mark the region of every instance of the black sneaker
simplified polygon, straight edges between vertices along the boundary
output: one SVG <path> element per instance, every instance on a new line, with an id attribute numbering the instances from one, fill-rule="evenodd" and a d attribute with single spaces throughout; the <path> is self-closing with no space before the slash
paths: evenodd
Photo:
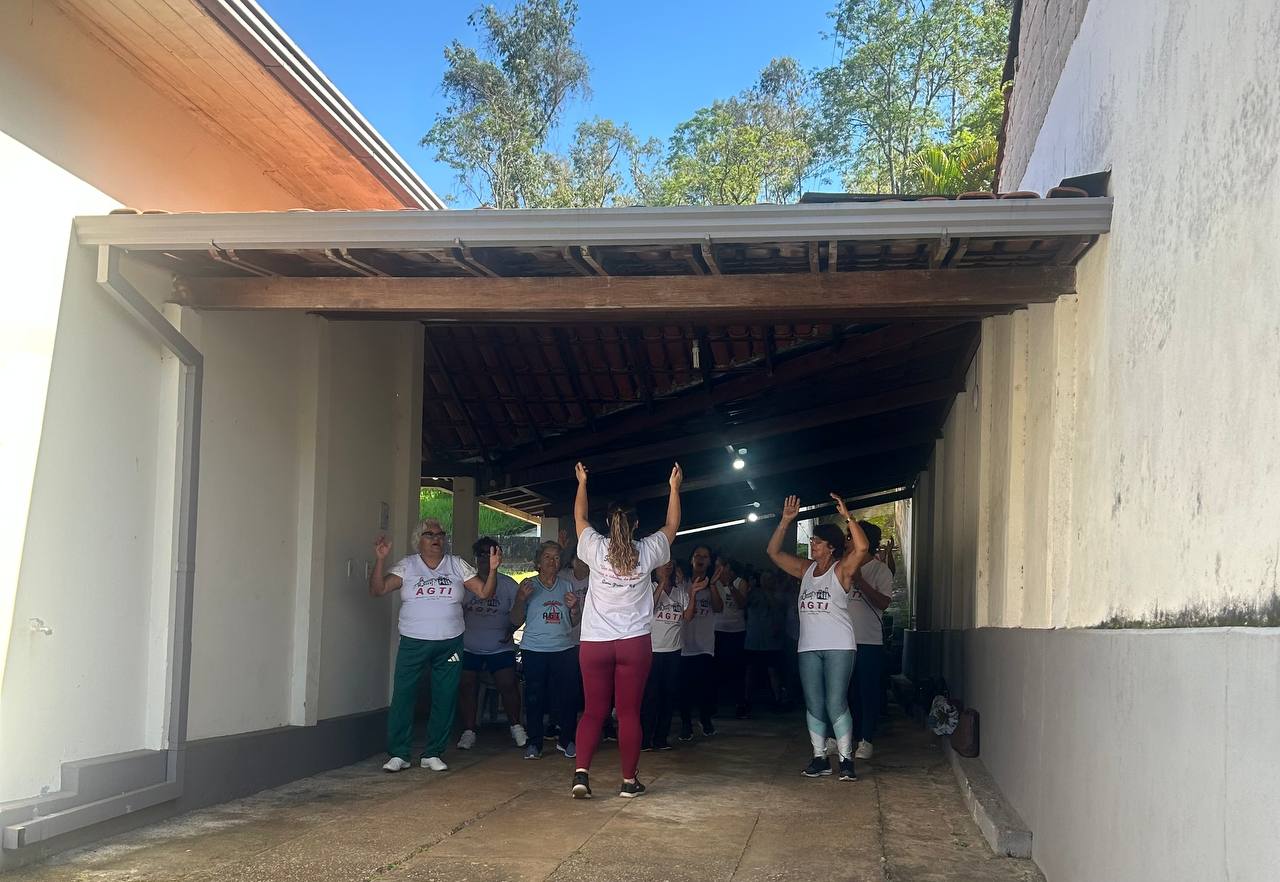
<path id="1" fill-rule="evenodd" d="M 693 740 L 694 734 L 692 728 L 682 728 L 682 729 L 677 739 L 683 742 L 688 742 Z"/>
<path id="2" fill-rule="evenodd" d="M 855 772 L 853 759 L 841 759 L 839 764 L 840 768 L 840 773 L 839 780 L 844 781 L 856 781 L 857 777 Z"/>
<path id="3" fill-rule="evenodd" d="M 820 757 L 814 757 L 811 762 L 802 772 L 805 777 L 814 778 L 828 776 L 832 774 L 829 762 L 825 755 Z"/>
<path id="4" fill-rule="evenodd" d="M 625 798 L 634 798 L 644 794 L 646 790 L 645 786 L 637 780 L 633 782 L 623 781 L 619 792 L 619 796 Z"/>
<path id="5" fill-rule="evenodd" d="M 652 745 L 646 744 L 642 744 L 641 748 L 641 752 L 652 752 L 654 749 Z"/>
<path id="6" fill-rule="evenodd" d="M 715 735 L 717 731 L 714 725 L 702 724 L 702 733 L 704 737 L 710 737 Z"/>
<path id="7" fill-rule="evenodd" d="M 592 798 L 592 792 L 589 785 L 588 772 L 578 771 L 573 775 L 572 797 L 576 799 L 588 799 Z"/>
<path id="8" fill-rule="evenodd" d="M 656 751 L 669 751 L 673 749 L 669 743 L 664 742 L 660 744 L 655 744 L 653 748 Z"/>

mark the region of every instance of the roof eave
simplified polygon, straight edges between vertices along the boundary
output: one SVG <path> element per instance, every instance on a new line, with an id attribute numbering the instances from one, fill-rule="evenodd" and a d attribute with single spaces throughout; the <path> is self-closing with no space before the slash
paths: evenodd
<path id="1" fill-rule="evenodd" d="M 994 200 L 654 208 L 423 211 L 195 213 L 89 216 L 76 218 L 77 235 L 82 245 L 106 245 L 149 251 L 217 248 L 252 249 L 391 248 L 416 249 L 446 248 L 461 244 L 472 247 L 561 247 L 567 245 L 658 245 L 705 242 L 762 242 L 980 237 L 1025 238 L 1098 235 L 1110 231 L 1112 199 L 1108 197 L 1060 199 L 1006 199 Z"/>

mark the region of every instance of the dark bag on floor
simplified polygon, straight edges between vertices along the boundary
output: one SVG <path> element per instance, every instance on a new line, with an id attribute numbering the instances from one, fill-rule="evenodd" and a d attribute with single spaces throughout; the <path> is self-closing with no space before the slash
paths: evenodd
<path id="1" fill-rule="evenodd" d="M 980 745 L 979 738 L 979 712 L 972 708 L 966 708 L 960 712 L 958 724 L 950 737 L 952 748 L 960 755 L 966 757 L 978 757 Z"/>

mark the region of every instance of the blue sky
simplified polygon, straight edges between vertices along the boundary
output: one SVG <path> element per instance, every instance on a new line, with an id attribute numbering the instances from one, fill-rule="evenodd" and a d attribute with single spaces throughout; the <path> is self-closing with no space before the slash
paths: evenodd
<path id="1" fill-rule="evenodd" d="M 642 139 L 653 135 L 665 140 L 675 126 L 701 107 L 745 89 L 774 56 L 792 55 L 807 69 L 832 62 L 833 43 L 822 38 L 834 0 L 650 0 L 646 3 L 581 0 L 577 39 L 592 68 L 592 98 L 568 108 L 565 129 L 570 132 L 578 120 L 598 115 L 628 122 Z M 455 191 L 450 169 L 433 161 L 431 151 L 417 145 L 443 103 L 438 87 L 444 70 L 443 49 L 453 38 L 476 46 L 475 34 L 465 21 L 479 0 L 365 0 L 355 3 L 302 0 L 259 0 L 267 11 L 442 198 Z M 509 10 L 511 0 L 498 0 L 497 7 Z"/>

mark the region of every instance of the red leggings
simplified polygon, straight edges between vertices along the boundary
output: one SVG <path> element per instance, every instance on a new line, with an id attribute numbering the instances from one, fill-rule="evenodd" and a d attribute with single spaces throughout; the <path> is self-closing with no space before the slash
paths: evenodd
<path id="1" fill-rule="evenodd" d="M 641 703 L 652 659 L 651 636 L 646 634 L 638 637 L 604 642 L 583 641 L 580 646 L 580 665 L 585 697 L 585 711 L 579 722 L 576 737 L 577 767 L 589 770 L 600 739 L 604 721 L 614 706 L 617 710 L 619 747 L 623 778 L 630 779 L 636 776 L 641 746 Z"/>

